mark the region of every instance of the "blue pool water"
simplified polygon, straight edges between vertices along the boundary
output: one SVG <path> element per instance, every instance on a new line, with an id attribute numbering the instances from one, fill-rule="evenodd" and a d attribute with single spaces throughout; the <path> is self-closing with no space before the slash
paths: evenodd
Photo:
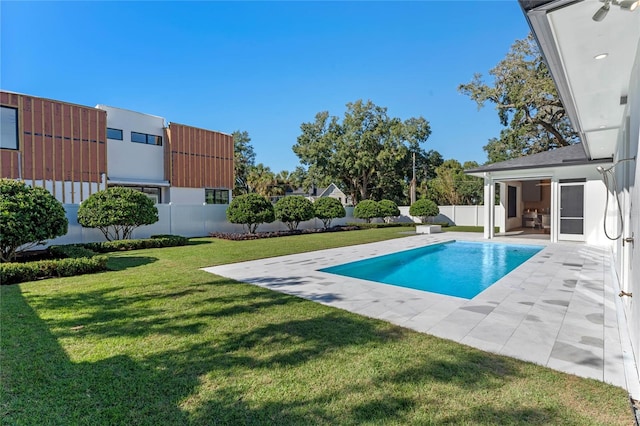
<path id="1" fill-rule="evenodd" d="M 532 245 L 512 245 L 491 243 L 452 241 L 336 266 L 323 269 L 320 271 L 356 278 L 464 298 L 471 299 L 540 251 L 544 247 Z"/>

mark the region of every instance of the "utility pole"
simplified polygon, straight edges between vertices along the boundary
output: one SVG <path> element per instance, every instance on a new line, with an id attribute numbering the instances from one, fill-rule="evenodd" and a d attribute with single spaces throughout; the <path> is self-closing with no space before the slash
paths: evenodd
<path id="1" fill-rule="evenodd" d="M 412 156 L 413 164 L 413 171 L 411 184 L 410 189 L 410 202 L 411 204 L 415 203 L 416 199 L 416 176 L 415 155 L 415 151 Z"/>

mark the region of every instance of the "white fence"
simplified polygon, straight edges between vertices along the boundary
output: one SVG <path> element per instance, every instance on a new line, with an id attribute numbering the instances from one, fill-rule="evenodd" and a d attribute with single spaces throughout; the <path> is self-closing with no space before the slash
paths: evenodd
<path id="1" fill-rule="evenodd" d="M 197 205 L 175 204 L 158 204 L 159 221 L 154 224 L 137 228 L 133 233 L 132 238 L 146 238 L 152 235 L 161 234 L 171 234 L 189 237 L 198 237 L 207 236 L 213 232 L 243 232 L 242 225 L 232 224 L 227 221 L 226 216 L 227 205 Z M 77 221 L 78 204 L 64 204 L 69 222 L 69 230 L 65 236 L 49 241 L 49 244 L 65 244 L 104 241 L 104 237 L 98 229 L 83 228 Z M 484 206 L 439 206 L 440 214 L 435 218 L 435 222 L 447 222 L 451 225 L 468 226 L 483 226 Z M 347 214 L 345 218 L 336 219 L 332 221 L 331 225 L 343 225 L 349 222 L 359 222 L 353 216 L 354 207 L 346 207 Z M 284 230 L 288 228 L 281 222 L 277 221 L 270 224 L 261 224 L 257 229 L 261 232 Z M 396 219 L 397 222 L 420 222 L 420 219 L 409 216 L 409 206 L 400 206 L 401 216 Z M 323 226 L 321 220 L 314 219 L 300 224 L 299 229 L 308 229 L 319 228 Z M 496 215 L 501 211 L 496 208 Z"/>
<path id="2" fill-rule="evenodd" d="M 484 206 L 480 205 L 474 206 L 439 206 L 440 214 L 434 218 L 434 222 L 446 222 L 450 225 L 465 226 L 484 226 Z M 418 223 L 420 219 L 409 215 L 409 206 L 404 206 L 400 207 L 401 215 L 398 221 L 408 222 L 412 221 Z M 496 223 L 501 223 L 498 216 L 503 215 L 503 210 L 497 208 L 495 209 L 496 219 Z"/>
<path id="3" fill-rule="evenodd" d="M 142 226 L 134 230 L 132 238 L 147 238 L 152 235 L 163 234 L 171 234 L 189 237 L 198 237 L 207 236 L 212 232 L 243 232 L 242 225 L 232 224 L 226 220 L 226 209 L 229 205 L 208 205 L 158 204 L 159 221 L 152 225 Z M 64 244 L 94 242 L 105 241 L 104 235 L 98 230 L 90 228 L 83 228 L 77 221 L 78 204 L 65 204 L 64 206 L 69 223 L 68 232 L 65 236 L 50 240 L 47 244 Z M 270 224 L 260 224 L 257 231 L 263 232 L 289 229 L 281 222 L 277 221 Z M 345 218 L 335 219 L 331 222 L 332 226 L 357 221 L 353 217 L 353 207 L 346 207 L 347 214 Z M 299 229 L 306 229 L 321 228 L 323 225 L 321 221 L 316 219 L 300 223 Z"/>

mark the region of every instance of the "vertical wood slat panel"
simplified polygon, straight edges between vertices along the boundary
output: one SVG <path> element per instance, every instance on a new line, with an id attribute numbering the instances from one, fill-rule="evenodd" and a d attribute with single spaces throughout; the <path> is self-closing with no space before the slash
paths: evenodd
<path id="1" fill-rule="evenodd" d="M 220 142 L 219 144 L 220 135 L 216 134 L 214 137 L 213 145 L 214 151 L 214 163 L 213 161 L 214 169 L 212 175 L 212 186 L 218 186 L 219 182 L 219 178 L 221 166 L 219 158 L 220 158 Z"/>
<path id="2" fill-rule="evenodd" d="M 170 157 L 170 167 L 167 167 L 167 179 L 171 181 L 172 186 L 178 187 L 207 188 L 207 187 L 232 189 L 234 180 L 233 171 L 233 137 L 212 131 L 171 123 L 167 133 Z"/>
<path id="3" fill-rule="evenodd" d="M 18 108 L 18 132 L 20 157 L 15 150 L 7 155 L 2 151 L 0 162 L 0 173 L 15 178 L 19 177 L 19 159 L 22 163 L 22 177 L 34 184 L 38 181 L 74 181 L 78 183 L 101 182 L 102 173 L 106 173 L 106 112 L 90 107 L 86 107 L 53 100 L 9 93 L 0 91 L 0 101 L 3 105 Z M 77 202 L 81 200 L 60 192 L 60 186 L 47 184 L 48 188 L 53 191 L 55 196 L 63 202 Z"/>

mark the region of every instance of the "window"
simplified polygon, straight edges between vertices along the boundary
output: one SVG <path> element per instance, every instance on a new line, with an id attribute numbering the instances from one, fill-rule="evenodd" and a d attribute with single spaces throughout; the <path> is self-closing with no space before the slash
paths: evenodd
<path id="1" fill-rule="evenodd" d="M 162 137 L 160 136 L 151 135 L 147 135 L 147 143 L 150 144 L 155 145 L 162 146 Z"/>
<path id="2" fill-rule="evenodd" d="M 158 187 L 144 187 L 128 186 L 124 186 L 126 187 L 143 193 L 153 200 L 156 204 L 160 204 L 161 202 L 161 189 Z M 113 185 L 116 186 L 121 186 L 119 185 Z"/>
<path id="3" fill-rule="evenodd" d="M 229 190 L 223 189 L 205 189 L 205 204 L 229 204 Z"/>
<path id="4" fill-rule="evenodd" d="M 131 141 L 133 142 L 146 144 L 162 146 L 162 136 L 159 136 L 141 133 L 135 132 L 131 132 Z"/>
<path id="5" fill-rule="evenodd" d="M 0 148 L 18 150 L 18 109 L 6 107 L 2 106 L 0 110 Z"/>
<path id="6" fill-rule="evenodd" d="M 517 187 L 512 186 L 508 186 L 508 218 L 517 217 Z"/>
<path id="7" fill-rule="evenodd" d="M 119 140 L 123 140 L 123 132 L 121 129 L 107 128 L 107 137 L 108 139 Z"/>
<path id="8" fill-rule="evenodd" d="M 133 142 L 146 144 L 147 142 L 147 135 L 145 134 L 135 132 L 131 132 L 131 141 Z"/>

